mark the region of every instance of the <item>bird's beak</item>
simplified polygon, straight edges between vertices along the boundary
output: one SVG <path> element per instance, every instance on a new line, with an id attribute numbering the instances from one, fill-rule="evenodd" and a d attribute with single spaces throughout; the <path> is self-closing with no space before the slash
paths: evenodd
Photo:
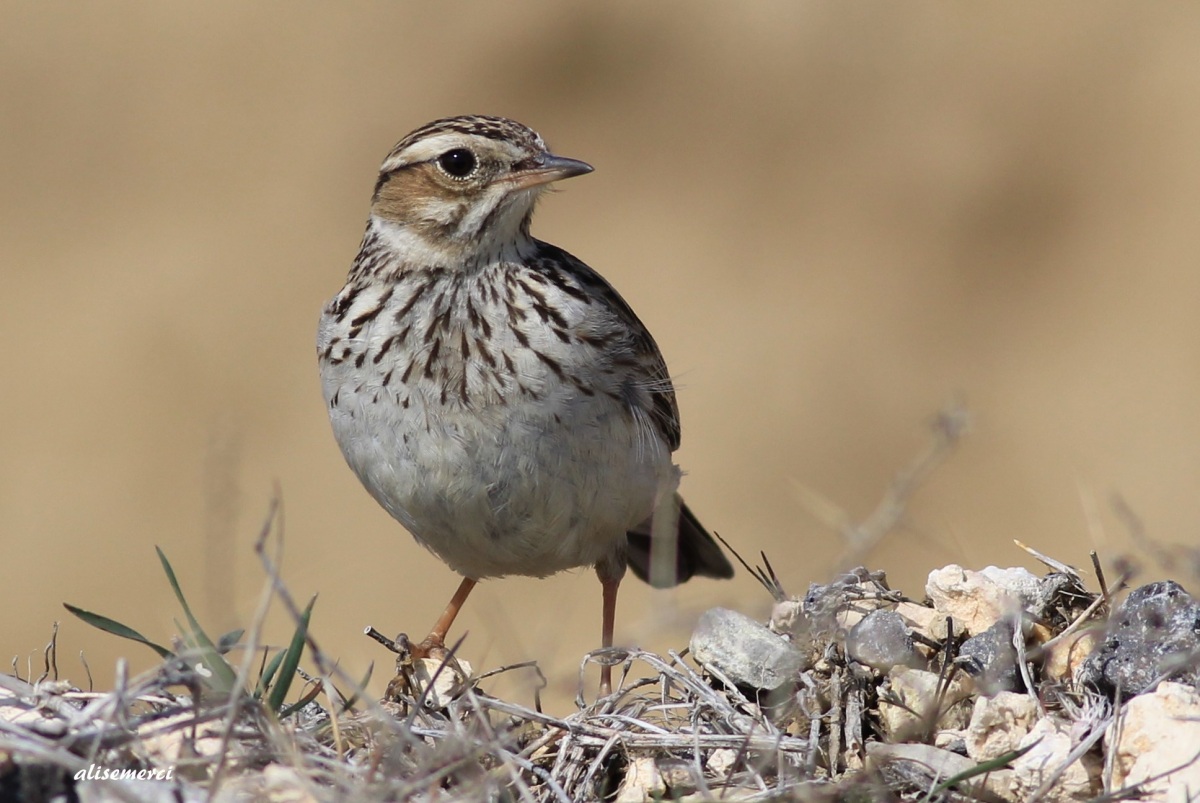
<path id="1" fill-rule="evenodd" d="M 582 161 L 546 153 L 514 165 L 514 171 L 505 179 L 517 189 L 527 189 L 560 180 L 592 172 L 594 167 Z"/>

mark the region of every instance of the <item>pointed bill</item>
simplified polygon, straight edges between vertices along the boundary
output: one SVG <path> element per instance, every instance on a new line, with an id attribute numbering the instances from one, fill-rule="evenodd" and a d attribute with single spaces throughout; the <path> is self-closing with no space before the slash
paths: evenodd
<path id="1" fill-rule="evenodd" d="M 594 167 L 582 161 L 546 153 L 519 165 L 519 169 L 503 179 L 518 189 L 527 189 L 560 180 L 592 172 Z"/>

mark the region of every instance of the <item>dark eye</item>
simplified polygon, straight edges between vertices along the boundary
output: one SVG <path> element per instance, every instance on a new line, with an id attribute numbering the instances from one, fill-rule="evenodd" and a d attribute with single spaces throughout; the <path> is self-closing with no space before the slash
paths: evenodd
<path id="1" fill-rule="evenodd" d="M 477 167 L 477 160 L 472 152 L 464 148 L 457 148 L 446 152 L 437 158 L 437 162 L 441 169 L 449 175 L 456 178 L 464 178 L 470 175 Z"/>

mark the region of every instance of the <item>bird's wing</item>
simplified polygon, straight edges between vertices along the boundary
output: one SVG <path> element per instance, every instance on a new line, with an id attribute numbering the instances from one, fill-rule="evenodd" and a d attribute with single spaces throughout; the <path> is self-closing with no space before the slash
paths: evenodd
<path id="1" fill-rule="evenodd" d="M 641 384 L 652 399 L 650 409 L 644 410 L 656 432 L 672 452 L 679 448 L 681 439 L 680 418 L 675 392 L 663 355 L 651 334 L 629 305 L 605 279 L 580 260 L 556 246 L 538 240 L 539 254 L 531 265 L 566 294 L 577 296 L 581 291 L 589 296 L 600 296 L 619 321 L 623 342 L 611 348 L 617 360 L 625 359 L 633 362 L 645 377 Z"/>

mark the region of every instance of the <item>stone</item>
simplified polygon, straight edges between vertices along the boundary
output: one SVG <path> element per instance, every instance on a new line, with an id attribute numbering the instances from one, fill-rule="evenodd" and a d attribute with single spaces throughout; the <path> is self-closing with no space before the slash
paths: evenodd
<path id="1" fill-rule="evenodd" d="M 965 729 L 948 729 L 944 730 L 939 730 L 934 736 L 934 746 L 940 749 L 947 750 L 962 755 L 966 753 L 965 733 Z"/>
<path id="2" fill-rule="evenodd" d="M 1101 641 L 1101 634 L 1095 627 L 1085 626 L 1075 632 L 1057 641 L 1052 641 L 1042 651 L 1042 674 L 1044 678 L 1064 683 L 1073 680 L 1081 669 L 1090 655 L 1095 651 Z"/>
<path id="3" fill-rule="evenodd" d="M 1028 799 L 1065 764 L 1075 745 L 1069 722 L 1053 717 L 1046 717 L 1037 721 L 1018 744 L 1018 749 L 1029 747 L 1029 751 L 1010 763 L 1013 773 L 1013 790 L 1018 801 Z M 1069 765 L 1041 800 L 1057 803 L 1091 800 L 1101 792 L 1101 764 L 1093 753 L 1089 752 Z"/>
<path id="4" fill-rule="evenodd" d="M 1018 667 L 1018 654 L 1013 642 L 1014 633 L 1011 623 L 1006 620 L 1000 620 L 983 632 L 964 641 L 955 662 L 973 679 L 982 693 L 988 695 L 1004 691 L 1019 691 L 1023 686 Z"/>
<path id="5" fill-rule="evenodd" d="M 461 695 L 473 674 L 473 668 L 467 661 L 460 659 L 445 662 L 441 659 L 423 658 L 415 661 L 412 668 L 412 675 L 420 691 L 417 696 L 424 692 L 424 703 L 427 709 L 434 710 L 445 708 L 455 699 Z"/>
<path id="6" fill-rule="evenodd" d="M 715 781 L 726 781 L 732 774 L 738 762 L 739 751 L 732 748 L 717 748 L 710 753 L 705 766 L 706 770 Z"/>
<path id="7" fill-rule="evenodd" d="M 1035 700 L 1028 695 L 1011 692 L 1001 692 L 992 697 L 980 696 L 976 698 L 970 722 L 965 733 L 965 744 L 967 755 L 977 762 L 984 762 L 1016 750 L 1024 736 L 1031 730 L 1037 719 L 1037 706 Z"/>
<path id="8" fill-rule="evenodd" d="M 890 670 L 880 695 L 879 708 L 882 727 L 891 742 L 902 742 L 929 731 L 964 728 L 969 720 L 970 709 L 959 704 L 970 696 L 969 681 L 965 683 L 957 675 L 950 681 L 941 697 L 939 709 L 939 674 L 905 667 Z M 898 703 L 888 701 L 889 696 L 894 697 Z"/>
<path id="9" fill-rule="evenodd" d="M 951 777 L 969 772 L 975 768 L 975 762 L 957 753 L 927 744 L 868 742 L 866 748 L 868 768 L 879 773 L 885 781 L 894 780 L 902 784 L 914 784 L 929 788 Z M 957 794 L 953 799 L 976 800 L 992 803 L 1011 800 L 1012 770 L 998 769 L 986 774 L 965 780 L 954 789 Z"/>
<path id="10" fill-rule="evenodd" d="M 885 672 L 897 666 L 922 667 L 926 664 L 916 650 L 912 637 L 902 617 L 893 611 L 877 610 L 870 612 L 851 628 L 846 637 L 846 649 L 849 657 L 879 672 Z"/>
<path id="11" fill-rule="evenodd" d="M 969 570 L 957 565 L 952 565 L 930 572 L 926 585 L 926 592 L 930 598 L 937 613 L 943 618 L 949 615 L 953 619 L 956 631 L 976 635 L 982 633 L 1003 618 L 1010 617 L 1024 610 L 1023 601 L 1019 594 L 1011 592 L 982 573 Z M 935 637 L 942 638 L 945 634 L 936 631 L 944 628 L 944 623 L 938 622 L 935 626 Z"/>
<path id="12" fill-rule="evenodd" d="M 1200 651 L 1200 603 L 1174 581 L 1161 581 L 1142 586 L 1132 591 L 1110 618 L 1103 643 L 1085 661 L 1080 673 L 1081 681 L 1114 699 L 1119 688 L 1122 699 L 1126 699 L 1146 691 L 1160 679 L 1177 680 L 1195 686 L 1200 679 L 1200 665 L 1193 659 Z"/>
<path id="13" fill-rule="evenodd" d="M 623 779 L 614 798 L 615 803 L 649 803 L 663 798 L 668 788 L 659 771 L 654 756 L 639 756 L 630 760 Z"/>
<path id="14" fill-rule="evenodd" d="M 1044 580 L 1023 567 L 1014 567 L 1002 568 L 990 565 L 980 570 L 979 574 L 993 582 L 1013 599 L 1018 601 L 1022 610 L 1039 615 L 1045 603 Z"/>
<path id="15" fill-rule="evenodd" d="M 665 756 L 656 759 L 657 768 L 666 787 L 670 798 L 677 798 L 688 795 L 697 791 L 699 785 L 696 778 L 695 766 L 691 760 Z M 659 801 L 664 796 L 660 795 L 654 799 Z"/>
<path id="16" fill-rule="evenodd" d="M 889 590 L 883 572 L 872 572 L 863 567 L 858 567 L 847 572 L 828 584 L 811 584 L 803 599 L 803 612 L 812 632 L 819 634 L 851 627 L 873 610 L 893 607 L 896 603 L 884 597 Z"/>
<path id="17" fill-rule="evenodd" d="M 1152 693 L 1143 694 L 1129 701 L 1120 720 L 1110 727 L 1106 740 L 1108 752 L 1113 755 L 1113 788 L 1118 789 L 1136 784 L 1143 784 L 1144 800 L 1180 803 L 1195 799 L 1200 790 L 1200 695 L 1194 687 L 1174 682 L 1161 682 Z"/>
<path id="18" fill-rule="evenodd" d="M 894 610 L 905 622 L 911 630 L 918 631 L 928 638 L 933 638 L 933 623 L 938 617 L 937 611 L 932 607 L 906 601 L 898 603 Z"/>
<path id="19" fill-rule="evenodd" d="M 690 641 L 691 655 L 701 666 L 714 670 L 736 684 L 759 690 L 772 691 L 793 683 L 804 668 L 804 655 L 788 641 L 744 614 L 724 608 L 713 608 L 701 615 Z"/>
<path id="20" fill-rule="evenodd" d="M 1070 619 L 1087 608 L 1094 597 L 1087 592 L 1078 577 L 1055 571 L 1048 574 L 1040 579 L 1036 602 L 1027 609 L 1036 617 L 1041 618 L 1051 615 L 1056 611 Z"/>

